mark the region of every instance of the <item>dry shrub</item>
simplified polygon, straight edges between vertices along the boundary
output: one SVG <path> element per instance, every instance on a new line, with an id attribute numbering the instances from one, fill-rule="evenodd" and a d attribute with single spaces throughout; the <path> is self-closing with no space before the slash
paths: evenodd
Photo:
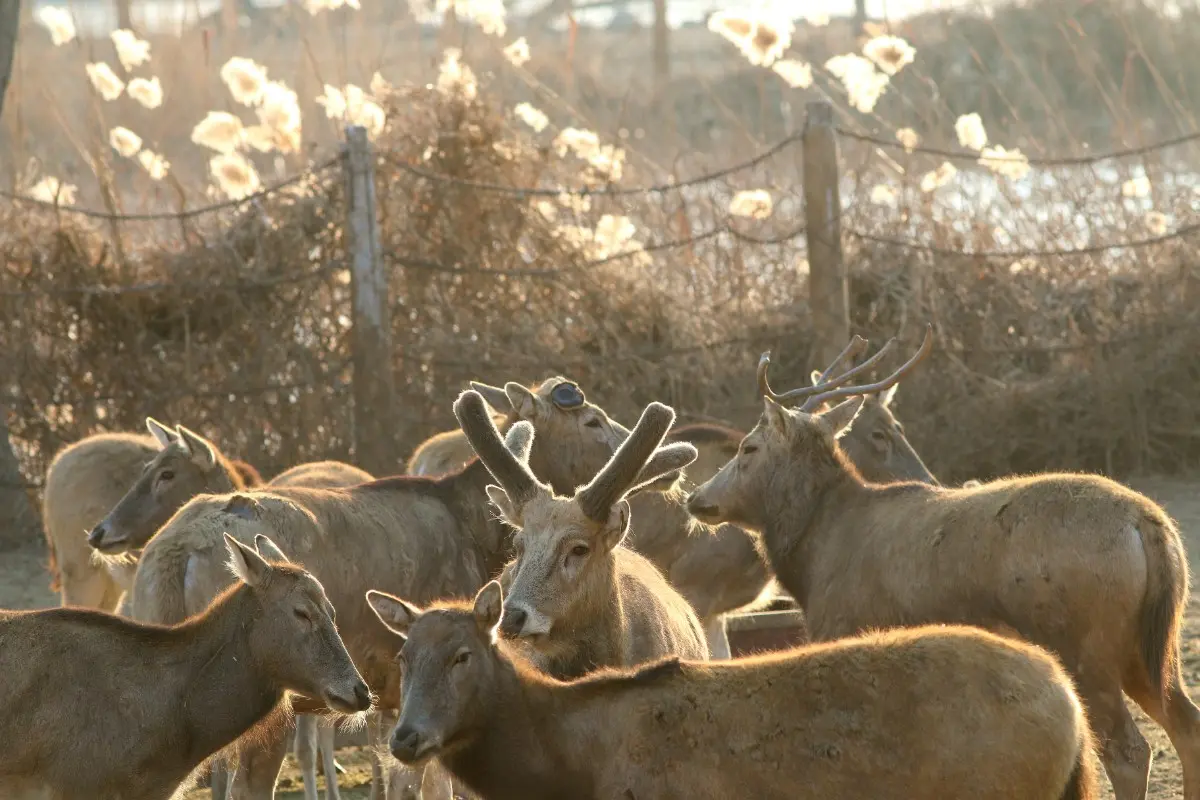
<path id="1" fill-rule="evenodd" d="M 480 99 L 446 96 L 431 87 L 405 87 L 386 98 L 390 125 L 376 143 L 380 224 L 392 304 L 396 406 L 382 411 L 392 423 L 397 467 L 422 437 L 454 425 L 449 403 L 469 379 L 531 382 L 558 372 L 578 380 L 593 398 L 627 423 L 652 398 L 673 404 L 685 419 L 720 418 L 748 428 L 760 412 L 752 377 L 759 352 L 771 347 L 779 386 L 804 383 L 813 364 L 802 241 L 787 237 L 802 220 L 797 145 L 761 165 L 685 189 L 561 202 L 556 196 L 493 191 L 482 184 L 555 190 L 584 184 L 584 162 L 554 152 L 551 131 L 533 136 L 481 90 Z M 931 467 L 947 480 L 1056 468 L 1110 471 L 1189 468 L 1197 460 L 1196 373 L 1189 357 L 1200 344 L 1194 239 L 1082 256 L 991 258 L 961 252 L 1043 250 L 1145 238 L 1148 207 L 1169 214 L 1172 229 L 1196 222 L 1193 193 L 1180 179 L 1195 170 L 1185 149 L 1105 166 L 1056 171 L 1029 194 L 965 161 L 955 184 L 926 194 L 918 181 L 941 160 L 846 142 L 843 146 L 846 253 L 854 328 L 878 343 L 899 332 L 902 349 L 914 347 L 927 320 L 938 330 L 936 355 L 900 390 L 900 412 Z M 121 223 L 119 242 L 109 223 L 11 205 L 0 215 L 0 375 L 6 376 L 13 431 L 29 476 L 37 476 L 57 449 L 95 429 L 139 429 L 146 414 L 196 427 L 270 474 L 302 459 L 352 457 L 351 320 L 341 174 L 322 172 L 301 192 L 281 193 L 187 223 Z M 870 128 L 886 135 L 920 118 L 946 138 L 969 90 L 924 105 L 908 90 L 944 80 L 920 81 L 921 56 L 886 93 Z M 651 145 L 630 150 L 622 187 L 700 176 L 712 167 L 701 154 L 689 153 L 665 168 L 648 160 Z M 581 237 L 606 215 L 626 217 L 649 251 L 603 260 Z M 763 221 L 731 220 L 726 211 L 734 191 L 770 188 L 776 213 Z M 1155 188 L 1146 202 L 1121 199 L 1121 182 L 1144 172 Z M 991 132 L 1013 147 L 1039 132 L 1002 118 Z M 895 188 L 895 207 L 871 203 L 870 190 L 883 182 Z M 655 109 L 629 103 L 621 108 L 653 131 Z M 762 74 L 740 71 L 727 86 L 753 83 L 774 97 Z M 900 248 L 871 238 L 914 241 L 939 252 Z M 422 178 L 412 168 L 449 178 Z"/>

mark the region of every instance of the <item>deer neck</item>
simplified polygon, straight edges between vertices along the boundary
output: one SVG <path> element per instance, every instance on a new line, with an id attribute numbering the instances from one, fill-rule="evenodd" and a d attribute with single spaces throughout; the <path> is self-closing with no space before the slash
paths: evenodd
<path id="1" fill-rule="evenodd" d="M 817 465 L 796 460 L 776 471 L 763 500 L 765 515 L 763 539 L 770 561 L 780 581 L 803 608 L 810 586 L 810 577 L 816 554 L 839 515 L 868 501 L 869 488 L 838 453 L 834 459 Z"/>
<path id="2" fill-rule="evenodd" d="M 589 740 L 594 733 L 571 713 L 570 687 L 529 676 L 506 659 L 499 661 L 488 718 L 482 720 L 471 740 L 442 760 L 447 768 L 480 795 L 498 800 L 589 800 L 594 797 L 594 785 L 590 767 L 596 755 Z"/>
<path id="3" fill-rule="evenodd" d="M 200 760 L 230 743 L 268 716 L 280 703 L 285 693 L 256 662 L 251 644 L 255 619 L 261 612 L 250 588 L 243 585 L 222 597 L 203 615 L 172 629 L 173 638 L 190 668 L 179 702 L 171 704 L 171 713 L 176 714 L 183 729 L 184 749 L 192 760 Z"/>
<path id="4" fill-rule="evenodd" d="M 460 520 L 464 531 L 470 538 L 481 557 L 489 575 L 494 576 L 499 574 L 511 556 L 513 537 L 516 531 L 499 519 L 492 511 L 485 487 L 496 482 L 480 460 L 474 458 L 462 471 L 454 476 L 450 502 L 454 509 L 456 519 Z"/>

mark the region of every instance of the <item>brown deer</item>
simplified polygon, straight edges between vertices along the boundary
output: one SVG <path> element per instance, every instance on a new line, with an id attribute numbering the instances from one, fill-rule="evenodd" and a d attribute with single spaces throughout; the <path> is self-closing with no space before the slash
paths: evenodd
<path id="1" fill-rule="evenodd" d="M 402 711 L 389 746 L 399 761 L 416 765 L 434 759 L 488 800 L 727 800 L 742 797 L 770 800 L 965 798 L 976 800 L 1090 800 L 1096 796 L 1089 728 L 1069 678 L 1055 659 L 1040 648 L 967 626 L 942 626 L 879 632 L 831 643 L 735 660 L 698 663 L 669 658 L 629 671 L 602 670 L 575 682 L 563 683 L 524 663 L 495 632 L 502 623 L 503 592 L 493 580 L 470 602 L 442 602 L 425 609 L 375 590 L 366 599 L 384 625 L 401 639 Z"/>
<path id="2" fill-rule="evenodd" d="M 105 612 L 76 608 L 0 613 L 0 759 L 0 797 L 97 798 L 101 800 L 166 800 L 205 759 L 246 733 L 284 718 L 289 691 L 319 698 L 334 711 L 351 715 L 369 709 L 372 700 L 337 631 L 333 608 L 318 580 L 287 560 L 273 543 L 261 536 L 253 549 L 227 536 L 223 543 L 238 580 L 201 614 L 174 626 L 142 625 Z"/>
<path id="3" fill-rule="evenodd" d="M 778 395 L 767 379 L 769 352 L 760 359 L 758 386 L 764 402 L 764 416 L 743 441 L 739 454 L 688 498 L 689 511 L 708 522 L 730 521 L 761 533 L 777 577 L 804 610 L 812 637 L 821 642 L 871 628 L 932 623 L 966 623 L 1014 633 L 1057 654 L 1074 678 L 1102 747 L 1101 757 L 1118 799 L 1145 798 L 1151 752 L 1125 705 L 1122 689 L 1167 731 L 1183 764 L 1186 800 L 1200 800 L 1200 712 L 1187 695 L 1179 662 L 1180 619 L 1188 597 L 1188 567 L 1178 529 L 1162 508 L 1143 496 L 1100 475 L 1048 474 L 1007 478 L 968 488 L 943 488 L 915 482 L 883 486 L 865 481 L 844 455 L 839 440 L 851 428 L 867 394 L 885 390 L 924 358 L 932 348 L 931 328 L 917 353 L 888 378 L 868 386 L 844 386 L 847 376 Z M 781 402 L 806 397 L 800 409 L 788 410 Z M 842 401 L 821 414 L 807 410 L 837 400 Z M 890 341 L 870 362 L 888 351 Z"/>
<path id="4" fill-rule="evenodd" d="M 517 557 L 506 568 L 501 582 L 512 582 L 501 633 L 528 646 L 533 661 L 550 674 L 563 679 L 581 676 L 600 667 L 635 665 L 667 655 L 706 660 L 708 650 L 700 623 L 691 607 L 644 556 L 620 545 L 630 526 L 630 509 L 626 498 L 640 486 L 681 470 L 697 457 L 695 447 L 682 442 L 658 448 L 674 420 L 674 410 L 657 402 L 647 406 L 637 425 L 605 466 L 570 498 L 561 497 L 535 477 L 524 461 L 535 439 L 528 422 L 519 422 L 509 432 L 527 428 L 531 435 L 519 437 L 520 451 L 507 450 L 480 394 L 468 390 L 456 401 L 455 412 L 470 443 L 499 485 L 488 487 L 489 496 L 502 518 L 518 531 L 514 540 Z"/>
<path id="5" fill-rule="evenodd" d="M 430 601 L 440 597 L 470 595 L 500 570 L 510 557 L 512 529 L 489 513 L 485 488 L 492 479 L 481 462 L 473 461 L 458 472 L 436 478 L 401 476 L 343 488 L 271 486 L 254 492 L 199 496 L 190 501 L 146 544 L 130 596 L 130 614 L 136 619 L 163 623 L 177 621 L 200 609 L 230 582 L 218 545 L 225 530 L 245 542 L 258 533 L 270 535 L 322 580 L 341 615 L 348 646 L 368 682 L 382 697 L 382 708 L 396 708 L 399 687 L 388 686 L 391 644 L 360 600 L 364 582 Z M 629 433 L 603 417 L 558 418 L 538 427 L 539 445 L 533 449 L 547 470 L 580 459 L 580 453 L 603 464 Z M 273 784 L 279 763 L 264 757 L 253 762 L 254 785 Z M 382 734 L 378 713 L 368 716 L 368 737 L 376 741 Z M 374 762 L 373 786 L 383 787 L 382 767 Z M 663 478 L 663 486 L 677 479 L 677 475 Z M 539 455 L 557 452 L 559 460 Z M 608 454 L 599 460 L 592 452 Z M 559 478 L 552 472 L 545 479 Z"/>
<path id="6" fill-rule="evenodd" d="M 88 536 L 147 470 L 146 465 L 170 449 L 174 474 L 156 484 L 161 495 L 172 495 L 172 481 L 210 486 L 214 491 L 229 491 L 261 484 L 261 478 L 250 464 L 221 457 L 218 464 L 205 475 L 184 451 L 185 429 L 171 429 L 149 416 L 145 423 L 152 436 L 123 433 L 100 433 L 82 439 L 59 451 L 46 471 L 43 512 L 48 546 L 52 589 L 61 593 L 62 604 L 114 611 L 126 587 L 104 565 L 95 561 Z M 113 572 L 126 583 L 132 578 L 133 562 L 113 564 Z"/>

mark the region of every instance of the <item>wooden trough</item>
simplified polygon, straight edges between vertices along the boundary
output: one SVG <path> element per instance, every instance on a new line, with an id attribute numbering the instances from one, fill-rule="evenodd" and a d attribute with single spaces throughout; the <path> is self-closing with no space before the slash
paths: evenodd
<path id="1" fill-rule="evenodd" d="M 782 650 L 807 643 L 809 639 L 803 612 L 794 610 L 762 611 L 726 616 L 726 628 L 732 657 L 737 657 L 765 651 Z"/>

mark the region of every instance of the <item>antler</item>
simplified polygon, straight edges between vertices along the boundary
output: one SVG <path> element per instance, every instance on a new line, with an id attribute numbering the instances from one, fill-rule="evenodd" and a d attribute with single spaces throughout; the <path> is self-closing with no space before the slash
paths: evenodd
<path id="1" fill-rule="evenodd" d="M 845 383 L 839 378 L 815 387 L 820 390 L 820 394 L 813 396 L 809 403 L 815 405 L 849 397 L 871 394 L 885 390 L 898 383 L 900 379 L 914 368 L 931 352 L 933 340 L 932 326 L 928 323 L 926 333 L 918 351 L 906 362 L 886 378 L 872 384 L 835 388 L 838 384 Z"/>
<path id="2" fill-rule="evenodd" d="M 585 515 L 591 519 L 601 521 L 607 520 L 611 509 L 638 481 L 640 472 L 655 453 L 674 421 L 675 416 L 674 409 L 657 402 L 652 402 L 646 407 L 633 430 L 612 456 L 608 462 L 590 482 L 576 493 L 575 498 Z"/>
<path id="3" fill-rule="evenodd" d="M 872 368 L 891 348 L 895 341 L 893 337 L 876 353 L 865 361 L 836 377 L 811 386 L 802 387 L 782 393 L 776 393 L 770 387 L 767 374 L 770 362 L 770 351 L 764 352 L 760 358 L 757 374 L 760 396 L 767 397 L 777 402 L 798 398 L 810 398 L 846 383 L 858 375 Z M 827 371 L 831 371 L 849 354 L 856 348 L 860 348 L 867 343 L 856 335 L 830 366 Z M 801 410 L 807 411 L 816 406 L 813 400 L 807 400 Z M 857 345 L 856 340 L 862 341 L 862 345 Z"/>
<path id="4" fill-rule="evenodd" d="M 465 390 L 454 402 L 453 409 L 461 428 L 481 461 L 515 505 L 519 507 L 530 500 L 545 488 L 536 478 L 525 463 L 505 444 L 488 412 L 487 407 L 482 396 L 474 390 Z M 519 450 L 525 451 L 532 440 L 532 432 L 511 434 Z"/>
<path id="5" fill-rule="evenodd" d="M 840 374 L 854 366 L 854 361 L 867 349 L 868 341 L 855 333 L 847 347 L 812 381 L 813 385 L 824 384 L 836 375 Z M 807 400 L 799 409 L 807 412 L 811 410 L 811 400 Z"/>

